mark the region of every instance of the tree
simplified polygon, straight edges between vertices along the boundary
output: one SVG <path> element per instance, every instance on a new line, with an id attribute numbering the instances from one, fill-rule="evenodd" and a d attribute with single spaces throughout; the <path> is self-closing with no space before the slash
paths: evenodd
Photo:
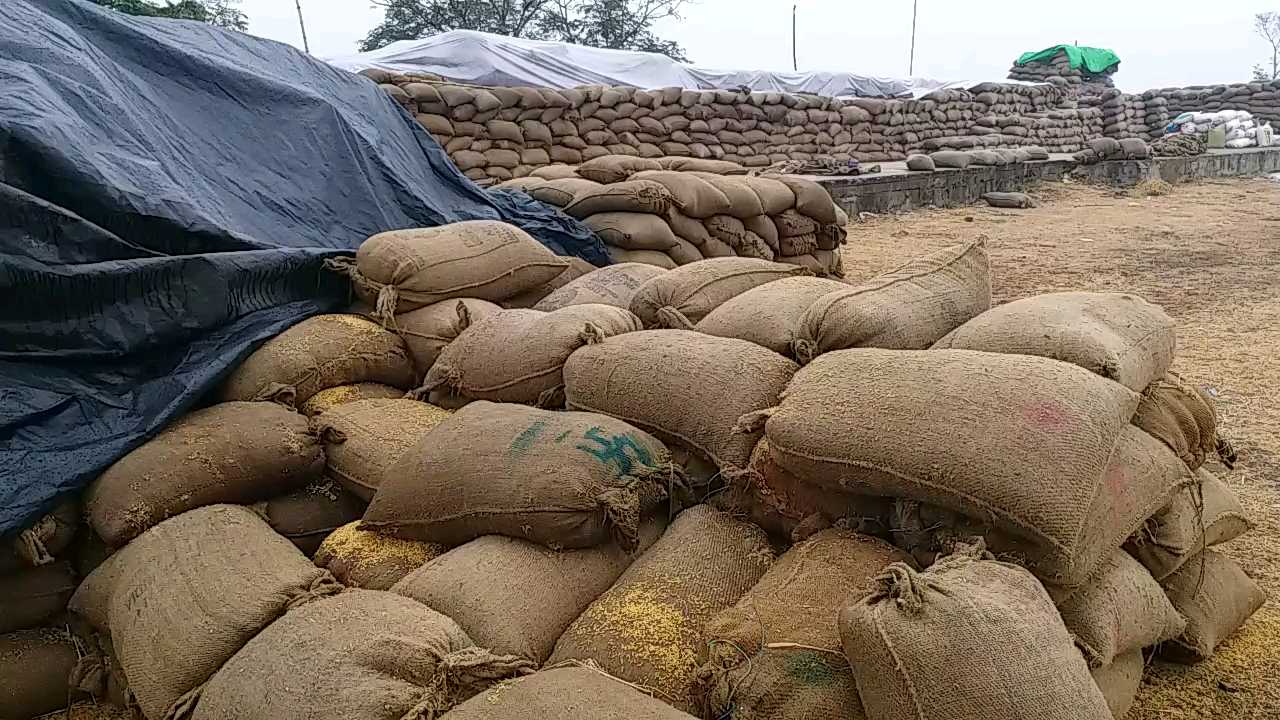
<path id="1" fill-rule="evenodd" d="M 1273 12 L 1255 14 L 1255 32 L 1269 43 L 1272 49 L 1272 55 L 1269 69 L 1260 63 L 1253 67 L 1253 79 L 1263 81 L 1280 79 L 1280 13 Z"/>
<path id="2" fill-rule="evenodd" d="M 396 40 L 416 39 L 456 29 L 468 29 L 526 38 L 555 40 L 598 47 L 656 52 L 680 61 L 688 60 L 678 43 L 657 37 L 651 30 L 655 22 L 669 18 L 679 18 L 679 10 L 691 0 L 380 0 L 386 12 L 383 22 L 373 29 L 359 45 L 362 51 L 374 50 Z"/>
<path id="3" fill-rule="evenodd" d="M 148 0 L 90 0 L 96 4 L 128 14 L 142 16 L 194 20 L 209 23 L 216 26 L 245 32 L 248 28 L 247 15 L 233 6 L 240 0 Z"/>

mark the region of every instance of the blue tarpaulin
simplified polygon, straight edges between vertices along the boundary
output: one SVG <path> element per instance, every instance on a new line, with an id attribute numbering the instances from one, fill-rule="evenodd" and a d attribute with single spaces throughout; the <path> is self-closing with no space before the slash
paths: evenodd
<path id="1" fill-rule="evenodd" d="M 77 0 L 3 0 L 0 4 L 0 431 L 0 535 L 14 532 L 96 477 L 103 469 L 194 405 L 255 346 L 306 317 L 343 306 L 350 292 L 344 280 L 321 268 L 324 258 L 351 251 L 374 232 L 476 219 L 501 219 L 519 225 L 556 252 L 608 265 L 604 249 L 583 225 L 519 193 L 486 193 L 461 175 L 435 141 L 372 81 L 327 65 L 288 46 L 195 22 L 130 17 Z"/>

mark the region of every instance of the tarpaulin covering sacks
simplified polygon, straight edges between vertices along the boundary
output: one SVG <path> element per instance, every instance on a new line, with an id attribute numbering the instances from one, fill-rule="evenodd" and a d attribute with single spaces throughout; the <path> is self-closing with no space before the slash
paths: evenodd
<path id="1" fill-rule="evenodd" d="M 30 522 L 189 407 L 257 345 L 308 316 L 334 309 L 347 298 L 347 284 L 320 269 L 325 257 L 353 250 L 374 232 L 473 219 L 502 219 L 520 226 L 555 251 L 607 265 L 605 250 L 586 228 L 520 193 L 486 193 L 462 177 L 435 141 L 374 83 L 331 67 L 285 45 L 199 23 L 135 18 L 72 0 L 7 0 L 0 4 L 0 289 L 0 374 L 6 379 L 0 418 L 0 535 Z"/>

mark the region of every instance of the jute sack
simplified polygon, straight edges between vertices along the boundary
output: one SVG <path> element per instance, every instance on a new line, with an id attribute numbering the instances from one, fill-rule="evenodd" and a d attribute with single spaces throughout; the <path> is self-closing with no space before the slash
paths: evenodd
<path id="1" fill-rule="evenodd" d="M 673 196 L 676 206 L 686 215 L 692 218 L 703 219 L 728 212 L 731 207 L 730 200 L 719 190 L 704 179 L 690 173 L 659 170 L 642 172 L 634 174 L 631 179 L 652 181 L 662 184 Z"/>
<path id="2" fill-rule="evenodd" d="M 549 181 L 565 179 L 583 179 L 576 173 L 576 168 L 565 165 L 558 164 L 534 169 L 531 173 L 531 177 L 540 178 Z"/>
<path id="3" fill-rule="evenodd" d="M 762 237 L 748 230 L 742 220 L 728 215 L 715 215 L 703 221 L 704 225 L 711 236 L 729 246 L 737 256 L 744 258 L 754 258 L 769 261 L 774 259 L 775 253 Z"/>
<path id="4" fill-rule="evenodd" d="M 839 614 L 840 633 L 867 716 L 881 720 L 1107 720 L 1111 712 L 1045 590 L 1031 574 L 1016 565 L 982 559 L 973 553 L 949 556 L 922 573 L 901 562 L 891 565 L 879 578 L 877 591 L 846 606 Z"/>
<path id="5" fill-rule="evenodd" d="M 347 491 L 338 483 L 332 480 L 322 480 L 310 484 L 300 490 L 251 506 L 278 533 L 290 541 L 307 557 L 312 556 L 330 533 L 348 523 L 360 519 L 367 505 L 366 501 Z"/>
<path id="6" fill-rule="evenodd" d="M 595 345 L 582 348 L 571 356 L 564 369 L 567 407 L 616 417 L 698 451 L 722 469 L 745 467 L 760 433 L 735 432 L 734 423 L 740 415 L 772 406 L 797 369 L 795 363 L 754 343 L 681 330 L 656 330 L 617 336 Z"/>
<path id="7" fill-rule="evenodd" d="M 633 212 L 608 212 L 597 214 L 586 218 L 582 221 L 606 244 L 631 250 L 653 250 L 665 252 L 678 245 L 679 241 L 669 225 L 662 216 L 658 215 Z"/>
<path id="8" fill-rule="evenodd" d="M 690 218 L 676 209 L 671 209 L 664 217 L 675 235 L 705 252 L 708 244 L 714 239 L 702 221 Z"/>
<path id="9" fill-rule="evenodd" d="M 736 176 L 746 176 L 748 169 L 740 164 L 728 161 L 708 159 L 680 157 L 666 157 L 657 159 L 663 169 L 678 171 L 711 173 L 719 175 Z"/>
<path id="10" fill-rule="evenodd" d="M 797 176 L 776 176 L 776 178 L 792 190 L 796 198 L 795 210 L 812 219 L 821 225 L 835 224 L 837 222 L 836 205 L 831 195 L 820 185 L 813 181 L 798 177 Z"/>
<path id="11" fill-rule="evenodd" d="M 447 418 L 450 413 L 442 408 L 416 400 L 399 398 L 364 400 L 345 404 L 323 414 L 314 423 L 325 446 L 326 473 L 341 483 L 344 488 L 365 501 L 371 500 L 381 484 L 388 470 L 404 452 L 418 444 L 427 434 Z"/>
<path id="12" fill-rule="evenodd" d="M 577 167 L 577 173 L 581 176 L 595 182 L 607 185 L 624 182 L 640 171 L 659 171 L 663 169 L 661 164 L 657 160 L 623 155 L 607 155 L 586 161 Z"/>
<path id="13" fill-rule="evenodd" d="M 201 506 L 219 503 L 251 503 L 285 493 L 319 478 L 324 468 L 324 454 L 318 438 L 311 432 L 306 418 L 290 409 L 271 402 L 227 402 L 192 412 L 169 425 L 155 437 L 114 463 L 88 488 L 85 503 L 90 525 L 108 545 L 118 548 L 162 520 Z"/>
<path id="14" fill-rule="evenodd" d="M 1163 379 L 1155 381 L 1144 390 L 1133 423 L 1166 444 L 1193 470 L 1200 468 L 1208 458 L 1216 457 L 1218 444 L 1216 413 L 1212 401 L 1204 392 L 1175 373 L 1170 372 Z"/>
<path id="15" fill-rule="evenodd" d="M 1039 578 L 1071 587 L 1087 580 L 1104 559 L 1191 478 L 1185 467 L 1165 448 L 1125 420 L 1139 400 L 1134 392 L 1074 366 L 1042 358 L 963 351 L 892 351 L 865 349 L 828 353 L 801 370 L 784 392 L 779 407 L 742 418 L 739 428 L 750 431 L 767 419 L 765 430 L 772 459 L 805 482 L 876 496 L 915 499 L 981 519 L 1024 539 Z"/>
<path id="16" fill-rule="evenodd" d="M 1126 717 L 1134 702 L 1141 683 L 1145 667 L 1144 652 L 1138 649 L 1118 657 L 1109 666 L 1091 670 L 1092 677 L 1105 698 L 1114 718 L 1121 720 Z"/>
<path id="17" fill-rule="evenodd" d="M 452 620 L 410 599 L 386 592 L 353 589 L 294 610 L 259 633 L 220 669 L 209 682 L 192 717 L 196 720 L 432 720 L 460 701 L 502 679 L 533 672 L 533 666 L 519 658 L 495 655 L 477 646 Z"/>
<path id="18" fill-rule="evenodd" d="M 414 375 L 412 363 L 402 340 L 376 323 L 358 316 L 334 314 L 317 316 L 303 321 L 270 340 L 247 358 L 231 374 L 222 387 L 220 396 L 223 401 L 279 400 L 292 404 L 302 404 L 323 389 L 360 382 L 374 382 L 406 389 L 412 386 Z"/>
<path id="19" fill-rule="evenodd" d="M 402 389 L 378 383 L 358 383 L 350 385 L 342 385 L 320 391 L 299 407 L 300 412 L 310 418 L 318 416 L 338 405 L 365 399 L 379 399 L 402 398 L 406 392 Z"/>
<path id="20" fill-rule="evenodd" d="M 696 331 L 715 336 L 741 339 L 760 345 L 782 355 L 791 355 L 795 329 L 799 320 L 811 304 L 827 294 L 847 288 L 845 284 L 834 280 L 803 276 L 780 279 L 753 288 L 730 299 L 713 310 L 693 327 Z"/>
<path id="21" fill-rule="evenodd" d="M 1143 566 L 1123 551 L 1116 551 L 1093 580 L 1058 606 L 1062 619 L 1092 669 L 1100 668 L 1110 664 L 1122 655 L 1161 643 L 1180 636 L 1185 628 L 1185 622 L 1169 601 L 1159 584 Z"/>
<path id="22" fill-rule="evenodd" d="M 56 562 L 0 576 L 0 634 L 36 627 L 63 611 L 76 588 L 76 577 L 68 562 Z"/>
<path id="23" fill-rule="evenodd" d="M 654 543 L 665 529 L 666 521 L 649 521 L 642 524 L 635 553 L 629 555 L 613 543 L 577 550 L 556 551 L 528 541 L 494 535 L 481 537 L 456 548 L 420 567 L 395 585 L 391 591 L 416 600 L 456 621 L 477 644 L 499 654 L 521 656 L 541 667 L 553 650 L 558 639 L 575 619 L 617 580 L 637 556 Z"/>
<path id="24" fill-rule="evenodd" d="M 963 169 L 968 167 L 973 161 L 973 157 L 969 152 L 949 151 L 939 151 L 932 153 L 929 156 L 937 168 L 944 168 Z"/>
<path id="25" fill-rule="evenodd" d="M 656 182 L 640 180 L 631 180 L 580 192 L 563 209 L 566 214 L 579 219 L 602 213 L 622 212 L 664 215 L 672 206 L 674 199 L 666 187 Z"/>
<path id="26" fill-rule="evenodd" d="M 595 270 L 596 266 L 581 258 L 575 257 L 567 257 L 569 264 L 567 268 L 553 279 L 542 285 L 502 301 L 499 305 L 505 309 L 530 309 L 548 295 L 572 281 Z"/>
<path id="27" fill-rule="evenodd" d="M 777 227 L 767 215 L 758 215 L 742 220 L 745 229 L 759 236 L 771 250 L 777 253 L 780 247 L 780 238 L 777 231 Z"/>
<path id="28" fill-rule="evenodd" d="M 764 215 L 765 213 L 762 202 L 754 190 L 739 177 L 735 177 L 712 173 L 700 172 L 692 172 L 693 175 L 707 182 L 725 195 L 730 204 L 725 214 L 741 219 Z"/>
<path id="29" fill-rule="evenodd" d="M 535 310 L 549 312 L 575 305 L 600 304 L 628 308 L 636 292 L 644 282 L 665 272 L 662 268 L 640 263 L 620 263 L 596 270 L 573 281 L 552 293 L 534 306 Z"/>
<path id="30" fill-rule="evenodd" d="M 737 520 L 701 504 L 681 513 L 662 537 L 627 569 L 611 588 L 593 602 L 561 636 L 547 664 L 552 666 L 569 661 L 593 661 L 605 672 L 640 687 L 680 709 L 693 712 L 702 705 L 694 690 L 700 665 L 707 660 L 706 622 L 736 601 L 760 579 L 774 558 L 766 536 L 758 527 Z"/>
<path id="31" fill-rule="evenodd" d="M 314 561 L 316 565 L 329 571 L 345 586 L 371 590 L 388 590 L 399 581 L 428 562 L 445 553 L 447 549 L 441 545 L 397 538 L 359 529 L 359 521 L 339 527 L 325 539 L 315 554 Z"/>
<path id="32" fill-rule="evenodd" d="M 527 191 L 529 195 L 544 203 L 563 208 L 568 205 L 581 193 L 597 192 L 604 187 L 598 183 L 577 176 L 550 180 Z"/>
<path id="33" fill-rule="evenodd" d="M 42 628 L 0 635 L 0 717 L 24 720 L 67 707 L 69 694 L 68 679 L 78 660 L 76 644 L 70 634 L 61 629 Z"/>
<path id="34" fill-rule="evenodd" d="M 444 716 L 440 720 L 527 720 L 531 718 L 553 718 L 557 720 L 696 720 L 692 716 L 610 677 L 597 670 L 584 667 L 564 667 L 543 670 L 526 677 L 497 684 L 459 705 Z"/>
<path id="35" fill-rule="evenodd" d="M 398 230 L 377 234 L 364 241 L 357 251 L 355 267 L 350 270 L 355 290 L 367 301 L 374 302 L 377 316 L 387 321 L 396 313 L 405 312 L 448 299 L 467 297 L 499 302 L 546 283 L 564 270 L 568 260 L 557 256 L 521 229 L 499 221 L 479 220 L 454 223 L 433 228 Z M 554 183 L 548 183 L 532 191 L 537 192 Z"/>
<path id="36" fill-rule="evenodd" d="M 989 309 L 991 304 L 991 283 L 989 262 L 984 241 L 954 246 L 914 260 L 890 272 L 856 286 L 833 292 L 811 304 L 799 321 L 793 346 L 794 355 L 803 365 L 826 352 L 850 348 L 869 347 L 899 350 L 922 350 L 928 348 L 948 333 Z"/>
<path id="37" fill-rule="evenodd" d="M 29 568 L 50 564 L 71 545 L 80 524 L 80 505 L 75 499 L 63 501 L 49 513 L 41 517 L 12 537 L 0 542 L 0 575 L 10 574 Z"/>
<path id="38" fill-rule="evenodd" d="M 703 672 L 710 674 L 708 704 L 713 717 L 773 719 L 835 717 L 861 714 L 853 676 L 843 655 L 837 621 L 838 613 L 850 597 L 857 597 L 875 590 L 875 579 L 891 562 L 911 562 L 910 557 L 885 542 L 846 530 L 830 529 L 818 533 L 790 548 L 738 602 L 709 620 L 705 632 L 710 644 L 710 660 Z"/>
<path id="39" fill-rule="evenodd" d="M 587 413 L 552 412 L 519 405 L 477 401 L 456 412 L 388 470 L 384 483 L 367 511 L 361 528 L 454 547 L 489 533 L 524 538 L 552 547 L 572 548 L 593 547 L 614 537 L 624 549 L 635 548 L 641 512 L 665 497 L 670 484 L 682 480 L 665 447 L 659 440 L 619 420 Z"/>
<path id="40" fill-rule="evenodd" d="M 746 176 L 741 178 L 742 182 L 750 187 L 756 194 L 760 200 L 764 213 L 769 216 L 775 216 L 796 207 L 796 194 L 791 188 L 774 178 L 755 176 Z"/>
<path id="41" fill-rule="evenodd" d="M 646 328 L 659 327 L 689 329 L 720 305 L 736 296 L 760 285 L 787 277 L 806 274 L 804 270 L 795 267 L 752 258 L 715 258 L 687 265 L 649 280 L 637 290 L 630 308 Z"/>
<path id="42" fill-rule="evenodd" d="M 1178 638 L 1161 646 L 1161 656 L 1171 661 L 1190 664 L 1208 659 L 1219 645 L 1241 628 L 1266 600 L 1266 592 L 1229 557 L 1213 550 L 1206 550 L 1190 560 L 1162 583 L 1173 605 L 1186 620 L 1186 631 Z"/>
<path id="43" fill-rule="evenodd" d="M 502 310 L 500 306 L 487 301 L 470 298 L 461 298 L 433 304 L 396 316 L 396 331 L 404 340 L 419 378 L 425 375 L 445 348 L 468 326 Z"/>
<path id="44" fill-rule="evenodd" d="M 1150 518 L 1126 544 L 1125 549 L 1145 566 L 1156 580 L 1163 580 L 1204 549 L 1227 542 L 1247 532 L 1253 526 L 1234 492 L 1217 476 L 1204 468 L 1196 470 L 1197 483 L 1176 494 L 1170 503 Z"/>
<path id="45" fill-rule="evenodd" d="M 1035 296 L 995 307 L 970 320 L 936 343 L 935 348 L 964 349 L 1047 357 L 1078 365 L 1139 392 L 1165 375 L 1173 359 L 1175 345 L 1174 322 L 1161 308 L 1133 295 L 1115 293 L 1069 292 Z"/>
<path id="46" fill-rule="evenodd" d="M 566 361 L 575 350 L 613 336 L 640 330 L 640 321 L 628 310 L 608 305 L 572 305 L 552 312 L 529 310 L 506 310 L 474 323 L 443 351 L 424 379 L 422 389 L 428 391 L 446 387 L 462 397 L 502 402 L 536 404 L 540 407 L 560 407 L 560 391 L 564 384 L 562 369 Z"/>
<path id="47" fill-rule="evenodd" d="M 80 585 L 71 601 L 71 610 L 109 634 L 134 696 L 148 720 L 187 717 L 200 697 L 202 685 L 246 643 L 284 613 L 314 599 L 342 590 L 329 573 L 313 566 L 289 541 L 279 535 L 247 507 L 216 505 L 193 510 L 155 526 L 112 556 Z"/>
<path id="48" fill-rule="evenodd" d="M 648 250 L 631 250 L 605 245 L 613 264 L 634 263 L 648 264 L 663 269 L 675 269 L 678 265 L 671 256 L 664 252 Z"/>

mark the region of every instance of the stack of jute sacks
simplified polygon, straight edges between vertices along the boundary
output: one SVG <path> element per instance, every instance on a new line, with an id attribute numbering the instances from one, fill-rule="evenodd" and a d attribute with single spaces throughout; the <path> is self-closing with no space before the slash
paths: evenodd
<path id="1" fill-rule="evenodd" d="M 1023 64 L 1014 63 L 1008 75 L 1008 79 L 1028 82 L 1061 84 L 1068 87 L 1076 88 L 1080 95 L 1095 95 L 1115 85 L 1113 77 L 1118 70 L 1118 63 L 1100 73 L 1094 73 L 1084 66 L 1072 68 L 1070 60 L 1065 51 L 1060 51 L 1047 61 L 1036 61 Z"/>
<path id="2" fill-rule="evenodd" d="M 1141 677 L 1144 647 L 1187 662 L 1207 656 L 1263 602 L 1259 590 L 1216 546 L 1249 527 L 1227 487 L 1203 465 L 1219 451 L 1211 401 L 1169 371 L 1174 349 L 1172 322 L 1156 307 L 1128 294 L 1062 293 L 991 307 L 990 266 L 982 241 L 944 249 L 855 286 L 805 274 L 801 268 L 750 257 L 711 258 L 667 270 L 637 263 L 598 268 L 548 290 L 572 266 L 514 227 L 485 221 L 373 235 L 341 270 L 361 300 L 351 313 L 312 317 L 262 345 L 225 379 L 214 405 L 192 412 L 116 463 L 91 486 L 83 502 L 100 549 L 68 603 L 82 638 L 69 682 L 108 701 L 115 694 L 150 720 L 377 720 L 651 717 L 660 719 L 821 717 L 1096 720 L 1121 716 Z M 67 662 L 46 674 L 15 662 L 20 688 L 65 672 Z M 36 532 L 49 555 L 59 544 Z"/>
<path id="3" fill-rule="evenodd" d="M 1205 86 L 1191 86 L 1183 88 L 1152 89 L 1141 95 L 1150 107 L 1152 100 L 1163 100 L 1167 111 L 1166 123 L 1184 112 L 1216 112 L 1222 110 L 1242 110 L 1250 112 L 1261 122 L 1280 124 L 1280 80 Z"/>
<path id="4" fill-rule="evenodd" d="M 589 160 L 575 169 L 542 168 L 529 177 L 512 180 L 498 186 L 522 190 L 580 220 L 593 229 L 616 262 L 643 262 L 668 269 L 713 257 L 751 257 L 802 266 L 821 276 L 844 274 L 839 249 L 846 241 L 848 217 L 821 185 L 801 177 L 782 175 L 748 176 L 746 168 L 728 162 L 682 158 L 651 159 L 614 155 Z"/>

